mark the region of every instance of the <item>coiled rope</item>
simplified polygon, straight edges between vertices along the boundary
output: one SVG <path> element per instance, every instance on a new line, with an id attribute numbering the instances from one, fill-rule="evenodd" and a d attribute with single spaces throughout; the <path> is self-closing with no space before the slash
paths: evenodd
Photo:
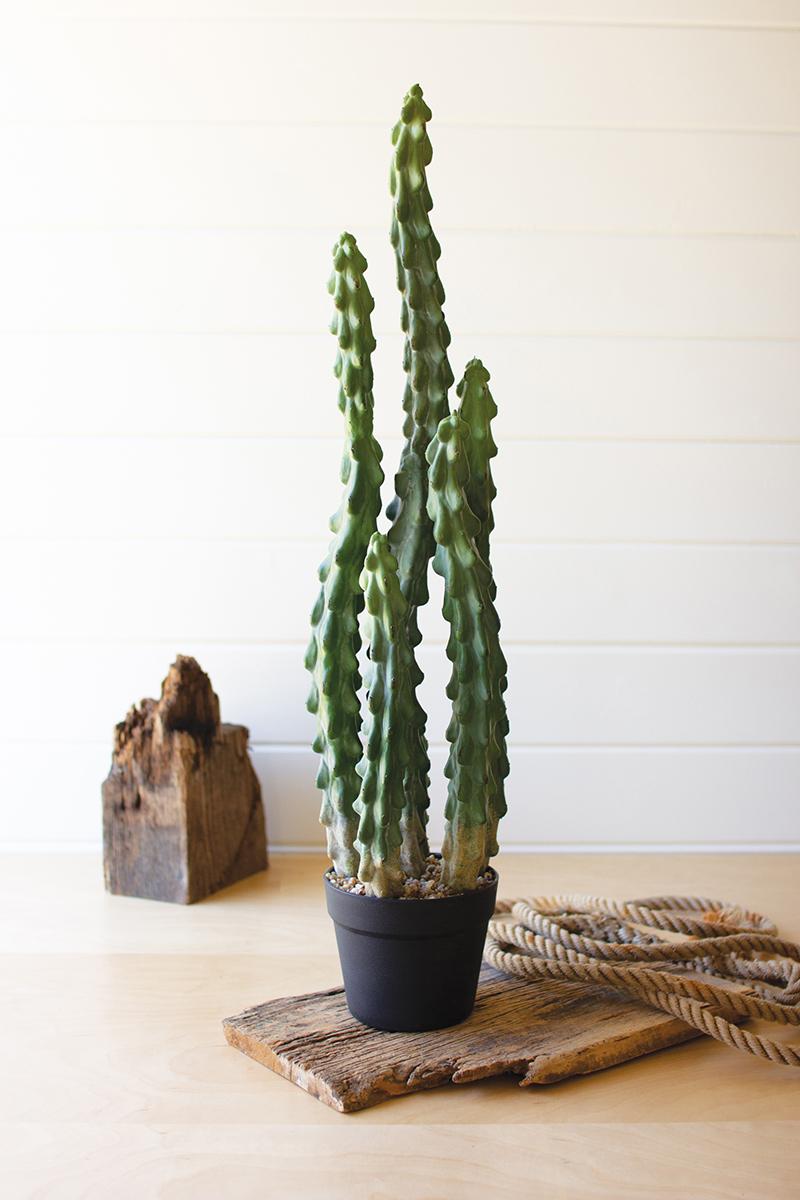
<path id="1" fill-rule="evenodd" d="M 609 987 L 671 1015 L 728 1046 L 780 1065 L 800 1067 L 800 1046 L 773 1041 L 741 1027 L 735 1022 L 750 1018 L 786 1025 L 800 1025 L 800 945 L 780 939 L 771 919 L 727 903 L 700 897 L 661 896 L 623 902 L 593 896 L 565 895 L 498 902 L 490 925 L 483 957 L 499 971 L 526 979 L 550 979 Z"/>

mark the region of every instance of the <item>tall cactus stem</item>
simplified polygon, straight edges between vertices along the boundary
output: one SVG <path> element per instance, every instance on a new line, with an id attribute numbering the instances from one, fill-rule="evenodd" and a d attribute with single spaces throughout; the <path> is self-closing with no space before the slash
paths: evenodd
<path id="1" fill-rule="evenodd" d="M 428 511 L 433 524 L 436 546 L 434 569 L 445 581 L 444 615 L 451 628 L 446 653 L 453 667 L 447 693 L 452 702 L 452 715 L 446 734 L 450 747 L 445 773 L 448 780 L 443 854 L 443 882 L 454 892 L 474 888 L 491 855 L 496 852 L 496 825 L 505 808 L 504 798 L 506 713 L 505 709 L 506 663 L 499 645 L 499 621 L 494 605 L 490 569 L 476 548 L 482 524 L 468 504 L 470 427 L 457 413 L 442 420 L 426 454 L 429 465 Z"/>
<path id="2" fill-rule="evenodd" d="M 418 798 L 406 792 L 409 768 L 418 753 L 418 734 L 426 718 L 415 696 L 414 652 L 408 640 L 407 621 L 408 605 L 399 585 L 397 562 L 384 535 L 376 532 L 371 538 L 361 579 L 366 601 L 369 657 L 366 675 L 367 709 L 364 730 L 364 755 L 358 767 L 362 782 L 355 808 L 360 817 L 356 845 L 360 858 L 359 878 L 368 885 L 368 893 L 383 897 L 401 895 L 405 876 L 419 877 L 425 869 L 415 829 L 409 843 L 405 836 L 418 817 Z"/>
<path id="3" fill-rule="evenodd" d="M 425 172 L 432 160 L 432 149 L 426 128 L 432 114 L 424 100 L 420 86 L 415 84 L 405 96 L 400 117 L 392 132 L 393 152 L 390 173 L 390 189 L 393 201 L 391 239 L 395 254 L 398 287 L 401 293 L 401 326 L 404 333 L 403 365 L 406 377 L 403 401 L 405 440 L 395 481 L 395 497 L 386 510 L 391 523 L 388 538 L 393 553 L 398 560 L 400 585 L 409 605 L 407 624 L 411 648 L 419 645 L 418 608 L 428 602 L 428 566 L 434 552 L 433 530 L 427 510 L 427 448 L 448 408 L 448 391 L 454 381 L 447 354 L 451 338 L 443 312 L 445 293 L 437 270 L 441 249 L 432 229 L 429 215 L 433 206 Z M 414 824 L 419 832 L 419 850 L 424 857 L 429 851 L 425 831 L 428 805 L 426 751 L 425 729 L 422 725 L 419 777 L 407 780 L 407 791 L 420 797 L 423 805 Z M 414 687 L 422 681 L 422 672 L 415 667 Z M 416 857 L 410 846 L 412 829 L 408 828 L 409 856 Z"/>
<path id="4" fill-rule="evenodd" d="M 433 157 L 426 126 L 432 115 L 417 84 L 405 96 L 400 117 L 392 132 L 393 152 L 390 174 L 390 188 L 393 199 L 391 238 L 395 253 L 398 287 L 401 293 L 401 325 L 405 335 L 403 360 L 406 382 L 403 401 L 405 442 L 395 482 L 396 495 L 386 511 L 392 523 L 388 537 L 399 566 L 401 587 L 409 603 L 409 626 L 413 644 L 419 644 L 416 609 L 428 601 L 428 565 L 434 551 L 432 527 L 427 511 L 427 475 L 426 450 L 448 408 L 448 391 L 454 381 L 446 352 L 451 340 L 443 311 L 445 296 L 437 268 L 441 250 L 428 217 L 433 206 L 425 172 Z"/>
<path id="5" fill-rule="evenodd" d="M 493 505 L 497 492 L 492 476 L 491 461 L 498 453 L 490 424 L 497 413 L 497 408 L 488 385 L 490 375 L 481 360 L 474 358 L 467 365 L 456 390 L 460 401 L 458 412 L 469 428 L 470 434 L 466 446 L 469 474 L 465 490 L 469 506 L 481 524 L 475 539 L 477 550 L 486 565 L 490 566 L 490 539 L 494 526 Z"/>
<path id="6" fill-rule="evenodd" d="M 491 461 L 498 453 L 490 425 L 498 411 L 488 385 L 490 374 L 477 357 L 468 363 L 456 390 L 460 401 L 458 412 L 469 428 L 470 434 L 465 447 L 469 470 L 465 491 L 468 505 L 479 521 L 479 530 L 475 537 L 476 550 L 490 571 L 489 584 L 492 601 L 496 599 L 496 584 L 491 570 L 490 541 L 494 526 L 493 503 L 497 493 L 492 475 Z M 503 780 L 510 773 L 505 740 L 508 730 L 508 721 L 502 694 L 506 687 L 503 680 L 494 739 L 490 747 L 489 838 L 489 852 L 491 856 L 498 852 L 497 829 L 499 821 L 506 811 Z"/>
<path id="7" fill-rule="evenodd" d="M 370 321 L 374 303 L 363 274 L 368 266 L 351 234 L 343 233 L 333 249 L 333 270 L 328 286 L 335 308 L 331 329 L 339 341 L 334 371 L 339 381 L 338 405 L 344 417 L 345 441 L 340 476 L 345 489 L 339 509 L 329 523 L 334 538 L 319 571 L 320 591 L 311 616 L 312 634 L 304 663 L 313 676 L 307 707 L 316 714 L 318 729 L 313 748 L 322 756 L 316 783 L 323 793 L 320 821 L 326 827 L 329 856 L 337 873 L 353 877 L 358 872 L 358 854 L 355 843 L 359 820 L 354 807 L 361 785 L 356 769 L 361 757 L 359 688 L 361 684 L 357 658 L 360 646 L 358 618 L 365 602 L 359 579 L 380 508 L 380 488 L 383 481 L 382 452 L 373 434 L 373 376 L 371 357 L 375 344 Z"/>

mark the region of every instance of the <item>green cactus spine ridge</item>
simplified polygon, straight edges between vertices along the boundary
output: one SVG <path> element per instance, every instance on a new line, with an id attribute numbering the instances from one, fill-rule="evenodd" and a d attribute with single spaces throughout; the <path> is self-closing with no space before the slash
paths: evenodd
<path id="1" fill-rule="evenodd" d="M 409 604 L 409 629 L 413 645 L 419 642 L 416 609 L 428 601 L 428 565 L 434 551 L 432 528 L 427 511 L 427 448 L 448 408 L 448 391 L 454 381 L 447 354 L 451 338 L 443 313 L 445 295 L 437 268 L 441 250 L 429 220 L 432 202 L 425 172 L 433 157 L 426 126 L 432 115 L 418 84 L 413 86 L 404 99 L 400 118 L 392 131 L 393 153 L 389 184 L 393 200 L 391 239 L 395 253 L 398 286 L 401 292 L 401 325 L 405 335 L 403 363 L 406 379 L 403 403 L 405 441 L 395 482 L 396 495 L 386 511 L 392 523 L 388 537 L 399 564 L 401 586 Z"/>
<path id="2" fill-rule="evenodd" d="M 344 233 L 333 248 L 333 272 L 327 287 L 336 306 L 330 329 L 337 336 L 338 348 L 334 371 L 339 381 L 338 405 L 344 416 L 345 440 L 341 471 L 344 492 L 339 509 L 329 522 L 333 536 L 328 553 L 319 570 L 320 591 L 312 613 L 312 634 L 304 663 L 313 676 L 307 706 L 317 717 L 318 730 L 313 747 L 322 756 L 316 784 L 323 792 L 320 820 L 326 828 L 329 855 L 337 873 L 351 877 L 358 872 L 358 854 L 354 844 L 359 821 L 354 807 L 361 784 L 356 768 L 362 754 L 360 731 L 359 615 L 365 603 L 359 580 L 369 542 L 376 528 L 382 482 L 381 449 L 373 434 L 373 377 L 371 357 L 375 344 L 370 321 L 374 303 L 364 276 L 367 264 L 351 234 Z"/>
<path id="3" fill-rule="evenodd" d="M 454 705 L 446 734 L 450 747 L 445 773 L 448 780 L 443 853 L 443 882 L 453 891 L 472 889 L 496 849 L 496 824 L 505 811 L 504 779 L 509 771 L 504 742 L 507 725 L 504 697 L 507 667 L 499 643 L 499 621 L 494 605 L 491 572 L 476 547 L 482 524 L 468 503 L 470 428 L 458 413 L 443 419 L 426 455 L 429 465 L 428 509 L 436 542 L 434 569 L 445 581 L 444 614 L 451 628 L 446 651 L 453 668 L 446 693 Z"/>
<path id="4" fill-rule="evenodd" d="M 426 717 L 416 698 L 414 653 L 407 636 L 408 604 L 400 588 L 397 564 L 384 534 L 374 533 L 370 542 L 361 581 L 366 603 L 369 655 L 366 673 L 367 709 L 364 727 L 364 755 L 357 769 L 362 781 L 355 809 L 360 817 L 356 845 L 360 858 L 359 878 L 368 885 L 369 893 L 383 897 L 401 895 L 406 877 L 420 877 L 425 866 L 419 843 L 420 832 L 416 827 L 420 806 L 419 797 L 407 793 L 409 770 L 419 753 L 419 734 Z"/>

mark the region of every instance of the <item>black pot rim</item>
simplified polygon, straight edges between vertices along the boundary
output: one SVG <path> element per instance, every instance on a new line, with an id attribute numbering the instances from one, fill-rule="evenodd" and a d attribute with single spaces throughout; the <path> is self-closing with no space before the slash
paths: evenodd
<path id="1" fill-rule="evenodd" d="M 488 866 L 485 873 L 491 873 L 491 881 L 480 888 L 466 890 L 456 893 L 435 897 L 426 896 L 414 897 L 381 897 L 353 892 L 342 888 L 333 883 L 330 877 L 334 867 L 327 868 L 323 875 L 325 886 L 334 892 L 355 901 L 384 905 L 401 905 L 405 907 L 422 903 L 446 904 L 479 894 L 489 893 L 496 888 L 499 877 L 497 872 L 493 867 Z"/>
<path id="2" fill-rule="evenodd" d="M 355 932 L 381 937 L 421 938 L 426 939 L 445 936 L 488 920 L 494 910 L 499 876 L 491 867 L 491 882 L 482 887 L 439 898 L 417 897 L 406 899 L 398 897 L 377 897 L 345 891 L 332 883 L 328 870 L 324 875 L 326 905 L 329 913 L 335 922 Z"/>

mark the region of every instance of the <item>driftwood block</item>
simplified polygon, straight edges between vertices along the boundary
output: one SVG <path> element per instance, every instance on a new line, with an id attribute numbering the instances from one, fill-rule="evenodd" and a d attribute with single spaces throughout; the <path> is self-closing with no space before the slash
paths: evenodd
<path id="1" fill-rule="evenodd" d="M 104 874 L 107 889 L 113 893 L 190 904 L 267 866 L 265 823 L 259 783 L 247 752 L 248 730 L 243 726 L 220 723 L 219 702 L 208 677 L 192 657 L 179 656 L 164 681 L 160 700 L 145 699 L 116 727 L 111 771 L 103 785 Z"/>
<path id="2" fill-rule="evenodd" d="M 269 1001 L 223 1021 L 227 1042 L 342 1113 L 358 1110 L 397 1096 L 450 1083 L 460 1084 L 507 1073 L 522 1076 L 521 1085 L 544 1084 L 596 1071 L 699 1036 L 696 1030 L 671 1017 L 635 1003 L 610 990 L 554 981 L 530 982 L 507 977 L 483 965 L 474 1013 L 464 1024 L 426 1033 L 387 1033 L 366 1028 L 349 1015 L 341 988 Z"/>

